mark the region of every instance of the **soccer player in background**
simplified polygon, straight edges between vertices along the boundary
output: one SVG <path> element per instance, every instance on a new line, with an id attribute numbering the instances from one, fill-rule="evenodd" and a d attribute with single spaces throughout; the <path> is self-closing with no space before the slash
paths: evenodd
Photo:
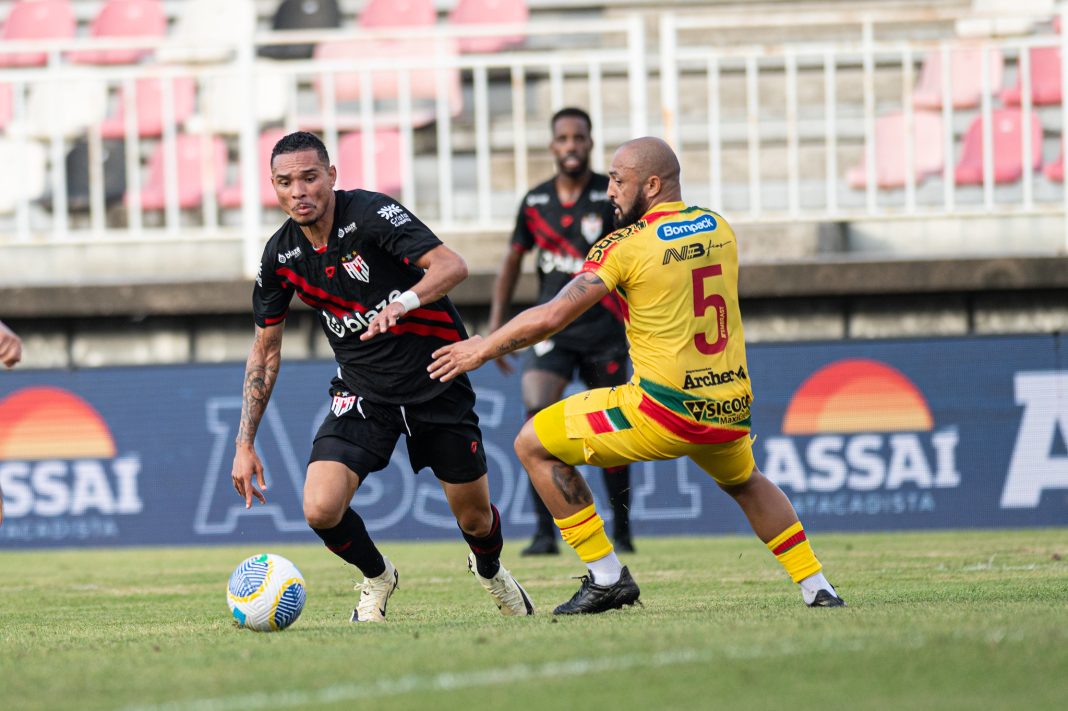
<path id="1" fill-rule="evenodd" d="M 241 418 L 232 473 L 234 487 L 249 508 L 254 497 L 264 504 L 264 471 L 253 442 L 279 372 L 285 317 L 294 292 L 318 313 L 320 322 L 334 352 L 339 369 L 329 388 L 330 408 L 313 441 L 303 495 L 305 520 L 331 551 L 362 572 L 361 594 L 351 622 L 382 622 L 400 577 L 395 567 L 376 547 L 360 517 L 349 504 L 364 479 L 388 464 L 399 437 L 404 434 L 413 471 L 429 467 L 437 477 L 469 548 L 468 567 L 505 615 L 530 615 L 535 610 L 525 591 L 499 561 L 503 540 L 499 513 L 490 501 L 486 462 L 471 383 L 465 377 L 449 384 L 430 379 L 427 372 L 431 352 L 440 346 L 467 338 L 465 328 L 447 293 L 467 276 L 467 265 L 410 212 L 385 194 L 361 190 L 335 191 L 336 171 L 320 138 L 302 131 L 284 136 L 272 149 L 272 180 L 280 206 L 289 218 L 266 244 L 253 293 L 255 336 L 246 367 Z"/>
<path id="2" fill-rule="evenodd" d="M 528 191 L 521 204 L 509 250 L 504 259 L 495 282 L 489 320 L 490 332 L 501 326 L 510 307 L 524 254 L 537 248 L 538 304 L 550 301 L 582 267 L 585 256 L 591 245 L 612 231 L 613 211 L 607 196 L 608 177 L 590 170 L 591 121 L 587 113 L 577 108 L 563 108 L 550 121 L 552 137 L 549 147 L 556 165 L 557 175 Z M 577 373 L 588 389 L 623 385 L 628 379 L 626 334 L 619 302 L 611 293 L 559 332 L 528 350 L 520 387 L 527 418 L 561 399 L 568 384 Z M 604 468 L 604 481 L 613 514 L 613 541 L 617 551 L 633 552 L 629 515 L 630 501 L 629 467 L 625 466 Z M 531 485 L 532 498 L 537 518 L 535 536 L 522 555 L 558 554 L 557 533 L 552 516 Z M 495 361 L 505 376 L 514 370 L 505 356 Z"/>
<path id="3" fill-rule="evenodd" d="M 0 361 L 8 368 L 12 368 L 21 360 L 22 352 L 22 342 L 18 335 L 15 333 L 0 320 Z"/>
<path id="4" fill-rule="evenodd" d="M 739 504 L 754 530 L 801 589 L 803 601 L 810 606 L 837 607 L 845 604 L 825 576 L 788 497 L 756 468 L 750 440 L 750 405 L 752 400 L 737 289 L 738 264 L 737 243 L 732 229 L 718 214 L 681 202 L 680 163 L 671 148 L 660 139 L 644 137 L 623 144 L 612 157 L 609 192 L 619 229 L 593 246 L 582 270 L 552 301 L 525 311 L 486 338 L 477 337 L 436 350 L 429 374 L 444 383 L 499 356 L 551 336 L 614 290 L 624 298 L 627 310 L 627 331 L 635 375 L 627 385 L 592 390 L 572 396 L 544 410 L 526 423 L 516 441 L 517 453 L 564 536 L 590 570 L 571 599 L 555 608 L 555 614 L 592 614 L 636 603 L 641 591 L 607 539 L 587 484 L 575 469 L 576 465 L 618 466 L 630 462 L 689 457 Z"/>

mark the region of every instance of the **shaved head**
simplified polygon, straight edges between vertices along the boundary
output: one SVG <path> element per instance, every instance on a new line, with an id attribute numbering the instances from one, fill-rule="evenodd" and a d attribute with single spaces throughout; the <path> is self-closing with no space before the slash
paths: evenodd
<path id="1" fill-rule="evenodd" d="M 637 221 L 653 206 L 661 203 L 681 201 L 680 172 L 680 163 L 673 149 L 663 140 L 653 137 L 641 137 L 622 144 L 614 155 L 609 173 L 610 179 L 609 198 L 614 207 L 617 227 L 627 226 Z"/>

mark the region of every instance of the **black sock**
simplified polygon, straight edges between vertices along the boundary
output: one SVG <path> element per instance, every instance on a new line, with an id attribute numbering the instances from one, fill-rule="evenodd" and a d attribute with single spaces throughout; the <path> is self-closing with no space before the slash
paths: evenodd
<path id="1" fill-rule="evenodd" d="M 347 562 L 356 566 L 368 578 L 377 577 L 385 571 L 385 561 L 367 532 L 364 522 L 351 507 L 345 511 L 340 522 L 335 527 L 323 529 L 311 528 L 322 539 L 329 550 Z"/>
<path id="2" fill-rule="evenodd" d="M 499 558 L 503 545 L 503 536 L 501 530 L 499 513 L 495 506 L 491 503 L 492 519 L 491 530 L 486 537 L 477 537 L 464 532 L 461 528 L 461 533 L 475 556 L 477 572 L 482 578 L 489 579 L 494 577 L 500 570 L 500 562 Z"/>
<path id="3" fill-rule="evenodd" d="M 630 538 L 630 523 L 629 519 L 630 501 L 630 479 L 628 466 L 604 468 L 603 473 L 605 484 L 613 514 L 613 538 L 617 540 Z"/>

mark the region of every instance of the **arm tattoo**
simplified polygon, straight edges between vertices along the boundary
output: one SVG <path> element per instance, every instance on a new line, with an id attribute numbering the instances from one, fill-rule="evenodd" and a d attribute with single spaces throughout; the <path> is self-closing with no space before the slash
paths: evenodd
<path id="1" fill-rule="evenodd" d="M 508 341 L 498 346 L 496 350 L 498 355 L 503 355 L 511 352 L 528 344 L 527 339 L 512 338 Z"/>
<path id="2" fill-rule="evenodd" d="M 242 398 L 242 409 L 236 443 L 252 443 L 268 403 L 279 372 L 280 356 L 281 332 L 271 333 L 260 331 L 256 337 L 247 363 Z"/>
<path id="3" fill-rule="evenodd" d="M 587 506 L 593 503 L 592 493 L 584 479 L 574 468 L 561 462 L 552 464 L 552 479 L 554 484 L 569 504 Z"/>
<path id="4" fill-rule="evenodd" d="M 603 285 L 603 281 L 594 274 L 586 272 L 581 274 L 566 285 L 563 294 L 564 298 L 573 303 L 581 301 L 589 291 L 591 287 L 601 284 Z"/>

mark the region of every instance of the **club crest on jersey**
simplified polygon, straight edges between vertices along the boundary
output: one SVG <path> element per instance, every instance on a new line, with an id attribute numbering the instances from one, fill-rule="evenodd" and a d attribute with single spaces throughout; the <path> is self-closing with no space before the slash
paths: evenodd
<path id="1" fill-rule="evenodd" d="M 336 417 L 340 417 L 347 412 L 353 409 L 357 402 L 357 396 L 347 392 L 341 392 L 334 395 L 332 401 L 331 410 Z"/>
<path id="2" fill-rule="evenodd" d="M 581 223 L 581 231 L 583 236 L 586 240 L 591 245 L 602 236 L 604 224 L 602 216 L 595 213 L 589 213 L 582 218 Z"/>
<path id="3" fill-rule="evenodd" d="M 358 252 L 353 251 L 341 258 L 341 264 L 350 277 L 361 281 L 367 283 L 369 282 L 369 266 Z"/>

